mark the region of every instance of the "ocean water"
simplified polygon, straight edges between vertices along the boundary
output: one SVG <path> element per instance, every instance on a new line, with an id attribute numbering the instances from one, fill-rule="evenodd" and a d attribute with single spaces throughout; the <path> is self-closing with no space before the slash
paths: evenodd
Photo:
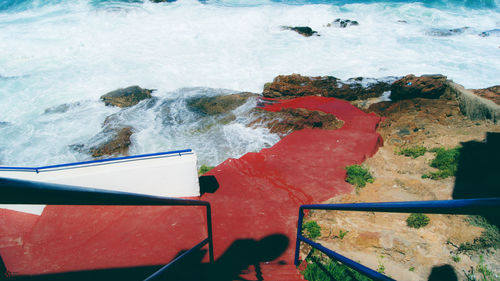
<path id="1" fill-rule="evenodd" d="M 361 0 L 334 1 L 234 0 L 179 0 L 175 2 L 155 4 L 147 1 L 119 0 L 1 0 L 0 5 L 0 166 L 33 166 L 87 160 L 92 158 L 87 152 L 73 149 L 77 144 L 89 146 L 102 140 L 103 121 L 111 115 L 119 116 L 119 123 L 134 126 L 130 154 L 155 152 L 192 147 L 197 153 L 201 164 L 215 165 L 230 157 L 235 157 L 273 145 L 280 139 L 264 129 L 247 128 L 248 112 L 253 106 L 254 99 L 236 110 L 237 118 L 229 123 L 200 118 L 185 106 L 186 99 L 195 96 L 207 96 L 246 91 L 261 93 L 264 84 L 279 74 L 330 75 L 345 79 L 352 77 L 379 77 L 441 73 L 468 88 L 481 88 L 500 84 L 500 0 L 367 1 Z M 132 85 L 155 89 L 154 100 L 124 110 L 106 106 L 98 100 L 104 93 Z M 309 26 L 321 35 L 306 38 L 281 26 Z M 356 20 L 360 25 L 341 28 L 327 25 L 338 18 Z M 479 36 L 487 31 L 490 36 Z"/>

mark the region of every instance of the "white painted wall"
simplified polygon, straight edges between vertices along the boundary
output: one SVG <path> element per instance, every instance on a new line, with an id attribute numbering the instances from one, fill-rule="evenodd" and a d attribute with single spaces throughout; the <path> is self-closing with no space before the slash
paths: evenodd
<path id="1" fill-rule="evenodd" d="M 31 171 L 5 171 L 0 170 L 0 177 L 69 185 L 109 190 L 144 194 L 167 197 L 194 197 L 200 195 L 197 168 L 197 159 L 194 152 L 144 157 L 69 166 L 49 169 L 41 169 L 38 173 Z M 34 205 L 0 205 L 0 208 L 4 208 L 38 214 L 42 211 L 44 206 Z"/>

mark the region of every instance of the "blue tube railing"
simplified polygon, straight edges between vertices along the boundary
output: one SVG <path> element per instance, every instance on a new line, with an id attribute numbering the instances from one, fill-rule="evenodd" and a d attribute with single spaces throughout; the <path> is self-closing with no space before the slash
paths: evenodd
<path id="1" fill-rule="evenodd" d="M 375 280 L 395 280 L 391 278 L 350 259 L 315 242 L 307 238 L 302 235 L 302 227 L 304 215 L 304 210 L 325 210 L 348 211 L 359 211 L 382 212 L 405 213 L 451 214 L 460 215 L 479 215 L 484 214 L 500 216 L 500 198 L 487 198 L 483 199 L 438 200 L 434 201 L 418 201 L 396 202 L 366 203 L 326 204 L 302 205 L 299 210 L 299 215 L 297 227 L 297 236 L 294 262 L 297 267 L 299 263 L 300 242 L 306 243 L 319 250 L 331 258 L 338 261 L 351 268 Z"/>
<path id="2" fill-rule="evenodd" d="M 214 262 L 211 211 L 211 207 L 209 202 L 204 201 L 162 197 L 115 191 L 111 191 L 65 185 L 44 183 L 14 179 L 0 178 L 0 204 L 39 204 L 62 205 L 131 205 L 140 206 L 144 205 L 161 206 L 203 206 L 206 208 L 207 234 L 207 238 L 151 275 L 146 280 L 152 280 L 164 273 L 182 258 L 208 244 L 210 264 Z"/>
<path id="3" fill-rule="evenodd" d="M 34 172 L 39 173 L 48 170 L 64 169 L 75 168 L 92 165 L 103 165 L 111 163 L 132 161 L 145 159 L 148 158 L 169 157 L 172 156 L 180 156 L 188 154 L 195 154 L 191 149 L 183 149 L 185 150 L 180 150 L 164 152 L 145 154 L 136 155 L 102 159 L 70 163 L 37 167 L 14 167 L 0 166 L 0 171 L 15 171 Z"/>

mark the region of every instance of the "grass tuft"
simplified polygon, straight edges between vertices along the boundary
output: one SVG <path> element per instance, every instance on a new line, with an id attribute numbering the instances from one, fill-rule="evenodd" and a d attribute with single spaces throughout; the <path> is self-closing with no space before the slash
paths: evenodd
<path id="1" fill-rule="evenodd" d="M 429 224 L 430 220 L 430 219 L 427 215 L 419 213 L 413 213 L 412 215 L 411 213 L 407 219 L 406 218 L 407 226 L 414 228 L 418 228 L 417 229 L 425 226 Z"/>
<path id="2" fill-rule="evenodd" d="M 414 159 L 424 155 L 427 151 L 426 147 L 422 146 L 416 146 L 412 147 L 406 147 L 402 148 L 398 151 L 397 152 L 398 155 L 403 155 L 407 157 L 411 157 Z"/>
<path id="3" fill-rule="evenodd" d="M 305 223 L 304 222 L 302 229 L 304 232 L 305 230 L 304 237 L 311 239 L 315 239 L 321 236 L 321 228 L 317 223 L 316 221 L 309 221 Z"/>
<path id="4" fill-rule="evenodd" d="M 370 173 L 368 169 L 360 165 L 353 165 L 349 166 L 346 166 L 347 176 L 346 181 L 350 183 L 351 184 L 356 186 L 356 188 L 360 188 L 365 187 L 367 182 L 369 183 L 373 183 L 374 179 L 372 175 Z"/>
<path id="5" fill-rule="evenodd" d="M 427 174 L 422 175 L 422 178 L 428 178 L 436 180 L 440 179 L 444 179 L 451 176 L 455 176 L 457 170 L 461 147 L 458 147 L 450 149 L 438 148 L 429 151 L 437 153 L 435 157 L 430 164 L 430 166 L 438 169 L 438 172 L 434 172 Z"/>

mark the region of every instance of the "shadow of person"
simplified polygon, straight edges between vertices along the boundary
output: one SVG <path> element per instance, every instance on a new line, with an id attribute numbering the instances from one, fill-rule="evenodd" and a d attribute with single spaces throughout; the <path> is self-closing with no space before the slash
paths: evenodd
<path id="1" fill-rule="evenodd" d="M 453 199 L 500 197 L 500 185 L 498 181 L 498 177 L 500 172 L 500 133 L 487 132 L 486 138 L 485 142 L 474 141 L 464 142 L 460 151 L 460 155 L 457 168 L 456 179 L 453 194 Z"/>
<path id="2" fill-rule="evenodd" d="M 219 184 L 215 176 L 209 175 L 207 176 L 203 176 L 199 177 L 200 193 L 200 195 L 202 195 L 206 193 L 214 193 L 218 190 L 219 186 Z"/>
<path id="3" fill-rule="evenodd" d="M 429 276 L 428 281 L 457 281 L 458 279 L 454 269 L 451 265 L 445 264 L 447 265 L 437 266 L 433 267 L 433 268 Z"/>
<path id="4" fill-rule="evenodd" d="M 482 142 L 478 141 L 471 141 L 462 143 L 462 147 L 460 152 L 453 195 L 453 199 L 482 198 L 487 198 L 500 197 L 500 185 L 498 179 L 500 171 L 500 133 L 487 132 L 486 136 L 486 140 Z M 500 225 L 500 218 L 498 212 L 489 209 L 479 212 L 498 228 Z"/>
<path id="5" fill-rule="evenodd" d="M 274 234 L 265 237 L 261 240 L 247 239 L 239 239 L 233 242 L 219 258 L 212 264 L 202 262 L 206 255 L 206 250 L 195 251 L 188 256 L 177 263 L 159 277 L 153 280 L 168 280 L 185 281 L 189 280 L 210 281 L 220 281 L 245 280 L 241 275 L 245 273 L 252 265 L 255 269 L 255 277 L 259 280 L 263 280 L 260 263 L 273 261 L 283 254 L 289 245 L 289 239 L 284 235 L 278 234 Z M 184 252 L 179 252 L 178 256 Z"/>
<path id="6" fill-rule="evenodd" d="M 215 263 L 210 273 L 211 280 L 215 281 L 219 280 L 223 281 L 228 280 L 245 280 L 240 277 L 244 270 L 248 269 L 250 265 L 254 266 L 258 280 L 262 280 L 260 265 L 261 262 L 269 262 L 274 260 L 281 256 L 288 246 L 290 240 L 284 235 L 278 234 L 274 234 L 257 241 L 253 239 L 240 239 L 233 242 L 230 246 L 220 257 Z"/>

